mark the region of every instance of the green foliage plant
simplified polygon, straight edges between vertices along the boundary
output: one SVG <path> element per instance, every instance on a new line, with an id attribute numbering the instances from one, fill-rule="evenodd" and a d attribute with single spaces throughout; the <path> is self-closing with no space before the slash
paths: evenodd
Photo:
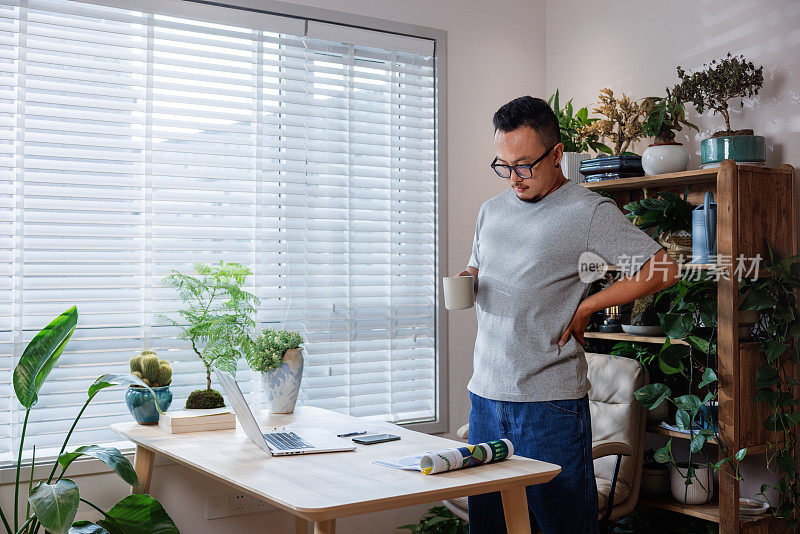
<path id="1" fill-rule="evenodd" d="M 701 410 L 718 399 L 717 365 L 717 290 L 712 275 L 705 273 L 697 280 L 682 279 L 676 284 L 658 294 L 657 299 L 669 299 L 671 304 L 667 312 L 659 314 L 659 319 L 667 339 L 658 351 L 657 360 L 659 368 L 664 375 L 683 377 L 687 394 L 673 395 L 671 388 L 665 384 L 657 382 L 646 385 L 635 392 L 636 399 L 649 410 L 655 409 L 663 402 L 670 402 L 676 407 L 675 426 L 681 431 L 688 432 L 689 444 L 688 468 L 678 470 L 687 487 L 693 483 L 693 478 L 702 488 L 702 482 L 695 474 L 695 466 L 701 461 L 720 473 L 741 480 L 739 466 L 748 449 L 744 448 L 732 454 L 726 444 L 719 439 L 717 422 L 708 420 L 709 411 Z M 672 438 L 666 445 L 656 450 L 654 457 L 657 462 L 678 466 L 672 450 Z M 718 459 L 712 459 L 704 446 L 711 439 L 716 439 L 720 448 Z M 685 344 L 673 343 L 672 340 L 683 340 Z M 700 429 L 694 422 L 699 419 L 702 424 Z"/>
<path id="2" fill-rule="evenodd" d="M 207 390 L 211 390 L 211 370 L 215 367 L 235 375 L 237 362 L 241 357 L 251 358 L 255 347 L 250 334 L 255 327 L 254 317 L 259 299 L 242 288 L 251 272 L 247 267 L 237 263 L 225 263 L 221 261 L 215 264 L 196 263 L 193 276 L 173 271 L 163 281 L 176 290 L 184 303 L 184 308 L 178 311 L 178 319 L 161 316 L 180 331 L 179 339 L 190 341 L 193 350 L 206 367 Z M 193 407 L 187 403 L 187 408 Z"/>
<path id="3" fill-rule="evenodd" d="M 626 204 L 622 207 L 629 212 L 626 215 L 637 227 L 655 237 L 661 235 L 684 231 L 690 232 L 692 222 L 692 205 L 687 202 L 689 188 L 687 187 L 682 197 L 671 192 L 665 191 L 659 192 L 657 198 L 646 198 Z"/>
<path id="4" fill-rule="evenodd" d="M 409 530 L 411 534 L 468 534 L 469 530 L 469 524 L 453 514 L 450 510 L 443 506 L 437 506 L 430 509 L 420 520 L 419 524 L 410 524 L 398 527 L 400 529 Z"/>
<path id="5" fill-rule="evenodd" d="M 170 364 L 165 360 L 159 360 L 157 354 L 153 351 L 146 350 L 130 359 L 130 364 L 131 374 L 142 380 L 145 385 L 152 387 L 161 387 L 170 385 L 172 378 L 172 370 Z M 131 386 L 135 388 L 140 386 Z"/>
<path id="6" fill-rule="evenodd" d="M 757 95 L 764 82 L 762 65 L 756 68 L 753 62 L 746 60 L 743 55 L 734 56 L 729 51 L 726 57 L 703 65 L 704 70 L 688 74 L 681 66 L 676 67 L 680 82 L 677 98 L 684 102 L 692 102 L 698 113 L 702 114 L 707 108 L 722 115 L 725 121 L 726 130 L 713 133 L 713 137 L 735 135 L 753 135 L 753 129 L 732 131 L 730 121 L 730 106 L 729 101 Z M 741 99 L 740 107 L 744 105 Z"/>
<path id="7" fill-rule="evenodd" d="M 600 119 L 588 117 L 588 110 L 585 106 L 575 112 L 572 103 L 573 99 L 569 100 L 562 109 L 559 103 L 559 92 L 557 88 L 555 93 L 549 98 L 548 103 L 552 108 L 559 122 L 561 141 L 564 145 L 564 152 L 570 152 L 583 153 L 592 150 L 598 153 L 602 152 L 608 154 L 612 152 L 608 146 L 600 142 L 598 134 L 581 135 L 581 130 Z"/>
<path id="8" fill-rule="evenodd" d="M 33 471 L 36 464 L 36 447 L 32 447 L 32 460 L 27 466 L 31 472 L 28 482 L 20 480 L 23 463 L 22 455 L 30 413 L 38 401 L 38 394 L 66 347 L 77 325 L 78 309 L 73 306 L 57 317 L 35 336 L 25 349 L 13 373 L 13 385 L 17 400 L 26 409 L 19 440 L 13 500 L 13 514 L 7 515 L 0 506 L 0 518 L 5 534 L 34 534 L 42 528 L 49 534 L 140 534 L 144 532 L 157 532 L 161 534 L 178 534 L 177 528 L 159 502 L 146 494 L 128 495 L 106 512 L 79 494 L 80 490 L 76 482 L 64 476 L 74 460 L 81 457 L 92 457 L 102 462 L 128 484 L 134 487 L 139 486 L 137 475 L 129 460 L 117 448 L 94 445 L 85 445 L 66 452 L 72 434 L 88 405 L 101 390 L 118 385 L 138 385 L 152 391 L 141 379 L 129 374 L 106 374 L 101 376 L 89 387 L 86 399 L 65 437 L 57 457 L 46 480 L 33 485 Z M 88 521 L 74 522 L 81 501 L 102 514 L 102 518 L 93 523 Z M 24 518 L 20 516 L 20 494 L 26 485 L 28 496 Z"/>
<path id="9" fill-rule="evenodd" d="M 760 319 L 753 328 L 753 335 L 765 357 L 765 364 L 757 370 L 754 378 L 757 389 L 755 401 L 769 406 L 771 413 L 763 423 L 771 438 L 766 455 L 767 468 L 780 474 L 774 485 L 766 484 L 761 485 L 761 495 L 769 502 L 765 492 L 772 487 L 778 494 L 778 502 L 771 503 L 774 515 L 787 520 L 790 526 L 796 526 L 800 517 L 800 475 L 794 453 L 797 449 L 800 418 L 800 401 L 796 394 L 800 381 L 799 371 L 800 365 L 800 311 L 797 299 L 800 286 L 800 255 L 782 257 L 767 243 L 768 253 L 764 267 L 769 275 L 752 280 L 747 279 L 740 283 L 740 291 L 745 295 L 740 305 L 740 310 L 758 310 Z"/>
<path id="10" fill-rule="evenodd" d="M 622 341 L 615 344 L 610 351 L 610 354 L 621 356 L 637 360 L 644 366 L 647 367 L 651 365 L 657 356 L 656 352 L 652 351 L 647 344 Z"/>
<path id="11" fill-rule="evenodd" d="M 655 144 L 666 144 L 675 142 L 676 132 L 681 131 L 683 126 L 698 130 L 697 126 L 686 120 L 684 103 L 679 100 L 680 90 L 666 88 L 666 97 L 645 97 L 643 107 L 645 118 L 642 127 L 645 136 L 654 138 Z"/>
<path id="12" fill-rule="evenodd" d="M 270 329 L 265 329 L 254 341 L 255 349 L 248 358 L 248 362 L 251 368 L 256 371 L 265 372 L 280 367 L 283 362 L 284 353 L 288 350 L 299 348 L 303 341 L 302 337 L 298 332 Z"/>

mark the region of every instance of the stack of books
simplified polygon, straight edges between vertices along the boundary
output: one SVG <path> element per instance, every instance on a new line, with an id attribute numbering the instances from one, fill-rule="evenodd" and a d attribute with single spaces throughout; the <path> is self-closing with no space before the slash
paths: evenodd
<path id="1" fill-rule="evenodd" d="M 201 431 L 235 429 L 236 425 L 236 421 L 234 413 L 229 408 L 217 408 L 215 409 L 197 409 L 169 412 L 160 414 L 158 423 L 160 428 L 173 434 Z"/>

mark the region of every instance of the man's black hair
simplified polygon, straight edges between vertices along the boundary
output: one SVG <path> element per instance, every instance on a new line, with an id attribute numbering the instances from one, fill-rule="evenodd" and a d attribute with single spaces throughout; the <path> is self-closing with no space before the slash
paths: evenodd
<path id="1" fill-rule="evenodd" d="M 493 117 L 493 123 L 496 131 L 509 132 L 523 126 L 528 126 L 537 132 L 542 143 L 548 148 L 560 142 L 560 127 L 555 114 L 546 101 L 529 96 L 524 96 L 515 99 L 500 107 Z"/>

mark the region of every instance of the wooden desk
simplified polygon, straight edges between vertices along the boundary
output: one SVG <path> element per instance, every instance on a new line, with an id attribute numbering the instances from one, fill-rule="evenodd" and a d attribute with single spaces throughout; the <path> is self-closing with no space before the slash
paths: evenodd
<path id="1" fill-rule="evenodd" d="M 509 534 L 530 534 L 525 486 L 548 482 L 561 471 L 560 466 L 516 456 L 503 462 L 434 475 L 398 470 L 370 463 L 374 459 L 394 458 L 442 448 L 462 446 L 463 443 L 406 429 L 389 423 L 372 422 L 313 407 L 299 407 L 292 415 L 255 414 L 262 429 L 291 424 L 291 429 L 316 427 L 341 432 L 357 428 L 400 435 L 402 440 L 369 446 L 359 445 L 356 451 L 279 457 L 269 457 L 248 439 L 240 427 L 235 430 L 200 432 L 171 435 L 156 426 L 142 426 L 132 422 L 111 425 L 113 430 L 136 444 L 135 468 L 141 485 L 136 491 L 148 492 L 155 454 L 163 455 L 178 463 L 296 515 L 296 532 L 306 533 L 306 521 L 314 522 L 315 534 L 333 533 L 336 518 L 495 491 L 501 492 Z"/>

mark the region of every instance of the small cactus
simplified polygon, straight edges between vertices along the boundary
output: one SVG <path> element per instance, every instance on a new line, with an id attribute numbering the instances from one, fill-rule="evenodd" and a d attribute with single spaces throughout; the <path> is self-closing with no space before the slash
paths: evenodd
<path id="1" fill-rule="evenodd" d="M 142 380 L 145 384 L 151 387 L 157 387 L 166 386 L 171 383 L 172 374 L 172 370 L 169 364 L 166 360 L 159 360 L 155 351 L 147 350 L 131 358 L 130 363 L 131 373 Z"/>
<path id="2" fill-rule="evenodd" d="M 172 370 L 170 366 L 166 361 L 162 361 L 159 366 L 158 381 L 159 385 L 167 385 L 171 382 L 172 374 Z"/>

